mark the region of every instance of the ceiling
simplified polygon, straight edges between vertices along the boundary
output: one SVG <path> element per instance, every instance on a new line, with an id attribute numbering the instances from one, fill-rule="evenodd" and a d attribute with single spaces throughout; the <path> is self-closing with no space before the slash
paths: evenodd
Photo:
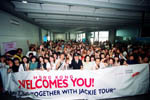
<path id="1" fill-rule="evenodd" d="M 137 25 L 150 24 L 150 0 L 27 0 L 23 4 L 23 0 L 9 0 L 9 2 L 13 5 L 14 9 L 14 11 L 21 14 L 25 16 L 25 18 L 31 20 L 35 23 L 45 28 L 55 32 L 60 31 L 64 32 L 67 31 L 85 31 L 89 30 L 90 31 L 95 30 L 106 29 L 123 26 L 132 25 Z"/>

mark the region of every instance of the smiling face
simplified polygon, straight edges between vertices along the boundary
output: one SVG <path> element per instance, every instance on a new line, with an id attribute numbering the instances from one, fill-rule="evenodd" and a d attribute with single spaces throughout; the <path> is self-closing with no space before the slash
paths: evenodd
<path id="1" fill-rule="evenodd" d="M 90 57 L 88 55 L 85 60 L 85 62 L 89 62 L 90 61 Z"/>
<path id="2" fill-rule="evenodd" d="M 50 62 L 54 62 L 54 58 L 52 57 L 49 58 Z"/>
<path id="3" fill-rule="evenodd" d="M 19 60 L 15 60 L 14 63 L 16 66 L 19 66 Z"/>
<path id="4" fill-rule="evenodd" d="M 23 62 L 26 63 L 27 63 L 27 58 L 23 58 Z"/>

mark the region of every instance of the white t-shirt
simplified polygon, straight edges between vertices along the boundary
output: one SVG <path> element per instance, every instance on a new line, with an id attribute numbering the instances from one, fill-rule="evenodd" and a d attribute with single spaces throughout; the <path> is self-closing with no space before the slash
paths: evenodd
<path id="1" fill-rule="evenodd" d="M 51 64 L 51 66 L 52 70 L 56 70 L 56 65 L 53 61 Z"/>
<path id="2" fill-rule="evenodd" d="M 30 55 L 28 54 L 33 53 L 34 56 L 36 56 L 36 51 L 28 51 L 26 55 L 28 58 L 29 56 Z"/>
<path id="3" fill-rule="evenodd" d="M 21 71 L 25 71 L 23 65 L 24 64 L 20 64 L 18 71 L 21 72 Z M 27 64 L 25 64 L 25 66 L 26 68 Z"/>
<path id="4" fill-rule="evenodd" d="M 51 66 L 49 62 L 47 64 L 46 62 L 46 67 L 47 69 L 51 69 Z"/>
<path id="5" fill-rule="evenodd" d="M 94 66 L 92 62 L 83 62 L 83 70 L 93 70 L 93 66 Z"/>

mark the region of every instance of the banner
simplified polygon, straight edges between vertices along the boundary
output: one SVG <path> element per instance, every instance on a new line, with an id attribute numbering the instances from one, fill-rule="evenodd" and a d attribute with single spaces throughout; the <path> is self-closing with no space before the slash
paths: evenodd
<path id="1" fill-rule="evenodd" d="M 2 51 L 1 49 L 3 55 L 5 53 L 8 51 L 12 50 L 16 50 L 16 42 L 3 42 L 2 45 Z"/>
<path id="2" fill-rule="evenodd" d="M 10 91 L 15 96 L 24 98 L 25 97 L 30 97 L 34 99 L 64 99 L 98 99 L 113 98 L 120 97 L 137 95 L 147 93 L 147 92 L 149 88 L 149 65 L 147 64 L 139 64 L 137 65 L 121 66 L 108 68 L 97 70 L 75 70 L 53 71 L 33 71 L 23 72 L 11 73 L 7 87 L 8 91 Z"/>

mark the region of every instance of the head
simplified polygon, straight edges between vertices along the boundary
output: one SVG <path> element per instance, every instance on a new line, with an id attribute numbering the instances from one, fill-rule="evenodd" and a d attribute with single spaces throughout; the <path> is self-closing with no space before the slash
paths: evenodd
<path id="1" fill-rule="evenodd" d="M 117 56 L 114 57 L 115 62 L 118 62 L 119 61 L 119 57 Z"/>
<path id="2" fill-rule="evenodd" d="M 145 63 L 148 63 L 149 60 L 148 57 L 145 56 L 143 59 L 144 64 Z"/>
<path id="3" fill-rule="evenodd" d="M 35 51 L 35 48 L 34 47 L 30 47 L 30 51 Z"/>
<path id="4" fill-rule="evenodd" d="M 37 59 L 34 55 L 31 59 L 32 64 L 33 63 L 36 62 L 36 58 Z"/>
<path id="5" fill-rule="evenodd" d="M 95 62 L 98 66 L 100 63 L 100 58 L 96 58 Z"/>
<path id="6" fill-rule="evenodd" d="M 86 62 L 90 62 L 90 56 L 88 55 L 86 55 L 84 61 Z"/>
<path id="7" fill-rule="evenodd" d="M 129 58 L 129 60 L 134 60 L 134 56 L 132 55 L 130 55 Z"/>
<path id="8" fill-rule="evenodd" d="M 12 67 L 14 65 L 13 60 L 9 59 L 8 62 L 9 67 Z"/>
<path id="9" fill-rule="evenodd" d="M 80 54 L 76 53 L 74 54 L 74 58 L 76 61 L 79 60 L 79 55 Z"/>
<path id="10" fill-rule="evenodd" d="M 91 62 L 95 61 L 95 57 L 92 55 L 90 58 Z"/>
<path id="11" fill-rule="evenodd" d="M 55 61 L 57 59 L 58 55 L 55 53 L 53 54 Z"/>
<path id="12" fill-rule="evenodd" d="M 63 53 L 60 54 L 60 59 L 63 60 L 65 59 L 65 54 Z"/>
<path id="13" fill-rule="evenodd" d="M 32 58 L 33 57 L 33 53 L 29 53 L 29 58 Z"/>
<path id="14" fill-rule="evenodd" d="M 28 57 L 24 56 L 23 55 L 22 62 L 24 63 L 28 63 L 29 61 Z"/>
<path id="15" fill-rule="evenodd" d="M 49 61 L 49 60 L 46 56 L 44 59 L 45 64 L 46 63 L 50 62 Z"/>
<path id="16" fill-rule="evenodd" d="M 19 59 L 18 58 L 14 58 L 13 61 L 15 66 L 19 66 L 20 64 Z"/>
<path id="17" fill-rule="evenodd" d="M 22 48 L 18 48 L 17 50 L 17 54 L 20 54 L 18 55 L 22 54 L 22 50 L 23 52 Z"/>
<path id="18" fill-rule="evenodd" d="M 109 65 L 113 65 L 114 64 L 114 60 L 115 59 L 111 58 L 109 60 Z"/>
<path id="19" fill-rule="evenodd" d="M 100 55 L 101 59 L 104 59 L 105 58 L 105 54 L 103 53 Z"/>
<path id="20" fill-rule="evenodd" d="M 44 62 L 44 58 L 41 56 L 39 56 L 39 62 Z"/>
<path id="21" fill-rule="evenodd" d="M 3 63 L 5 63 L 6 59 L 6 57 L 5 56 L 1 56 L 0 58 L 0 62 Z"/>
<path id="22" fill-rule="evenodd" d="M 54 62 L 54 56 L 50 56 L 49 59 L 50 62 Z"/>

